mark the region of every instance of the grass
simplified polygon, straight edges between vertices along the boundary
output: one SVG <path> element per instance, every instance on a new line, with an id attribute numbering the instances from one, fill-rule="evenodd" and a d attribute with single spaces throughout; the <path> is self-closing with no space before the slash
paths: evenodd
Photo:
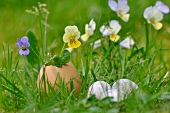
<path id="1" fill-rule="evenodd" d="M 170 68 L 169 40 L 169 20 L 170 14 L 164 15 L 163 28 L 157 32 L 151 25 L 145 23 L 143 16 L 143 12 L 146 7 L 156 4 L 154 0 L 149 1 L 145 0 L 141 1 L 137 1 L 129 0 L 129 4 L 131 8 L 130 12 L 131 16 L 129 22 L 126 23 L 121 20 L 108 8 L 107 1 L 97 0 L 80 0 L 82 1 L 77 0 L 67 1 L 69 0 L 57 1 L 53 0 L 49 1 L 40 1 L 47 4 L 47 8 L 50 12 L 47 23 L 51 26 L 47 28 L 47 51 L 54 55 L 55 54 L 60 54 L 63 44 L 62 37 L 64 33 L 64 28 L 68 25 L 77 25 L 82 35 L 84 32 L 84 26 L 92 17 L 97 23 L 97 27 L 94 35 L 86 42 L 82 42 L 82 45 L 71 53 L 71 60 L 79 72 L 79 73 L 83 80 L 80 93 L 77 96 L 72 93 L 68 93 L 63 83 L 61 90 L 54 91 L 53 88 L 50 93 L 41 92 L 37 87 L 36 84 L 38 74 L 41 67 L 48 58 L 42 53 L 44 44 L 43 44 L 44 27 L 40 27 L 40 23 L 35 16 L 25 12 L 26 9 L 31 9 L 33 5 L 36 6 L 38 1 L 23 1 L 1 0 L 0 7 L 1 11 L 0 27 L 1 45 L 3 45 L 0 49 L 1 58 L 0 73 L 0 112 L 19 112 L 23 113 L 28 112 L 45 113 L 49 112 L 53 113 L 58 112 L 70 113 L 75 112 L 84 112 L 97 113 L 95 112 L 136 113 L 142 112 L 151 113 L 170 113 L 170 87 L 169 76 L 165 77 L 168 73 Z M 111 102 L 109 98 L 98 100 L 93 96 L 88 99 L 86 98 L 89 86 L 97 80 L 103 80 L 107 82 L 111 85 L 117 80 L 122 78 L 126 78 L 135 82 L 140 87 L 137 91 L 128 96 L 126 100 L 119 102 Z M 113 19 L 117 19 L 123 27 L 119 34 L 121 37 L 119 42 L 115 43 L 109 41 L 108 38 L 104 38 L 99 31 L 100 26 L 107 21 Z M 30 40 L 33 44 L 30 49 L 32 53 L 27 57 L 23 57 L 18 54 L 18 49 L 16 46 L 16 41 L 18 37 L 20 38 L 28 33 L 29 30 L 33 32 L 29 32 L 32 38 Z M 118 43 L 130 34 L 136 43 L 130 50 L 122 49 Z M 102 39 L 102 46 L 94 51 L 90 44 L 91 43 L 98 39 Z M 163 1 L 168 5 L 170 5 L 168 0 Z"/>

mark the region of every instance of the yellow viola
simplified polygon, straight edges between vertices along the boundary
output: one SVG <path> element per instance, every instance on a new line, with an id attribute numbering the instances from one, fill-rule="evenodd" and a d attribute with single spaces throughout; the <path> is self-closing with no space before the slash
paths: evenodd
<path id="1" fill-rule="evenodd" d="M 78 26 L 67 26 L 65 29 L 65 34 L 63 36 L 63 41 L 66 43 L 68 43 L 68 46 L 72 48 L 78 48 L 81 44 L 82 43 L 78 40 L 80 37 L 80 32 L 77 27 Z"/>

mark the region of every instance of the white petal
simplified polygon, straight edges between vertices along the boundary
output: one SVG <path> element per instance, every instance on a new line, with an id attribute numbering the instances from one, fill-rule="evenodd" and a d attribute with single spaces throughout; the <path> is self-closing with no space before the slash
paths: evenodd
<path id="1" fill-rule="evenodd" d="M 165 14 L 169 13 L 169 7 L 162 2 L 161 1 L 157 1 L 155 5 L 156 8 L 160 11 Z"/>
<path id="2" fill-rule="evenodd" d="M 103 34 L 105 27 L 106 29 L 105 25 L 102 25 L 100 28 L 100 32 Z"/>
<path id="3" fill-rule="evenodd" d="M 113 29 L 109 28 L 105 28 L 103 32 L 103 36 L 108 36 L 112 34 L 113 33 Z"/>
<path id="4" fill-rule="evenodd" d="M 107 90 L 111 90 L 111 87 L 107 82 L 103 81 L 96 81 L 96 82 L 92 84 L 89 88 L 88 92 L 87 97 L 90 97 L 90 95 L 95 95 L 97 99 L 102 99 L 106 97 L 108 95 Z"/>
<path id="5" fill-rule="evenodd" d="M 117 3 L 113 0 L 109 0 L 108 3 L 108 4 L 111 9 L 112 10 L 116 12 L 117 10 Z"/>
<path id="6" fill-rule="evenodd" d="M 159 10 L 154 7 L 153 8 L 153 15 L 154 13 L 153 18 L 155 22 L 157 22 L 161 21 L 163 19 L 163 15 Z"/>
<path id="7" fill-rule="evenodd" d="M 63 40 L 65 43 L 69 42 L 70 39 L 69 39 L 71 36 L 71 34 L 67 33 L 66 32 L 63 36 Z"/>
<path id="8" fill-rule="evenodd" d="M 95 49 L 101 46 L 101 40 L 100 39 L 94 42 L 94 48 L 92 49 Z M 89 44 L 92 46 L 93 43 Z"/>
<path id="9" fill-rule="evenodd" d="M 96 22 L 92 19 L 89 24 L 90 27 L 91 25 L 91 27 L 93 30 L 93 32 L 96 28 Z"/>
<path id="10" fill-rule="evenodd" d="M 75 31 L 79 31 L 78 30 L 77 26 L 66 26 L 65 31 L 66 32 L 70 33 L 71 34 L 75 32 Z"/>
<path id="11" fill-rule="evenodd" d="M 110 24 L 110 26 L 112 29 L 112 33 L 115 34 L 119 34 L 117 33 L 121 30 L 121 26 L 118 21 L 114 20 L 111 20 L 109 24 Z"/>
<path id="12" fill-rule="evenodd" d="M 144 15 L 143 15 L 145 19 L 151 19 L 149 18 L 153 17 L 153 7 L 151 6 L 149 7 L 147 7 L 144 11 Z"/>
<path id="13" fill-rule="evenodd" d="M 127 37 L 127 38 L 120 42 L 120 46 L 122 46 L 124 48 L 130 49 L 130 46 L 133 46 L 134 44 L 133 38 L 132 40 L 130 37 Z"/>
<path id="14" fill-rule="evenodd" d="M 117 12 L 119 12 L 123 14 L 125 14 L 129 12 L 130 8 L 127 4 L 118 4 L 118 8 Z"/>

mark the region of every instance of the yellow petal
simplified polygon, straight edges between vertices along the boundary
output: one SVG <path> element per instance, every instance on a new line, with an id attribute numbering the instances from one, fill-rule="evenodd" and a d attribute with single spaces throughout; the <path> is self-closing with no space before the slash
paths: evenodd
<path id="1" fill-rule="evenodd" d="M 68 43 L 68 46 L 72 48 L 78 48 L 81 44 L 81 42 L 77 40 L 75 40 L 73 41 Z"/>
<path id="2" fill-rule="evenodd" d="M 81 38 L 84 42 L 87 41 L 90 35 L 89 34 L 85 34 L 81 36 Z"/>
<path id="3" fill-rule="evenodd" d="M 119 40 L 120 36 L 115 34 L 111 34 L 110 36 L 110 40 L 116 42 Z"/>
<path id="4" fill-rule="evenodd" d="M 120 18 L 124 21 L 127 22 L 129 20 L 130 14 L 125 14 L 119 13 Z"/>
<path id="5" fill-rule="evenodd" d="M 153 23 L 151 23 L 154 27 L 157 31 L 158 30 L 161 29 L 163 25 L 161 24 L 163 23 L 157 22 Z"/>

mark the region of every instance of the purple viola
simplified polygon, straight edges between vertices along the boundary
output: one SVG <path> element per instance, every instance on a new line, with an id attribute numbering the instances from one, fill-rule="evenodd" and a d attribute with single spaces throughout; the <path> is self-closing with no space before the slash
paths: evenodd
<path id="1" fill-rule="evenodd" d="M 31 45 L 30 44 L 28 41 L 29 41 L 28 37 L 24 36 L 20 39 L 20 38 L 17 39 L 18 41 L 16 45 L 16 46 L 20 48 L 19 54 L 22 56 L 27 56 L 30 52 L 31 51 L 27 48 Z"/>

